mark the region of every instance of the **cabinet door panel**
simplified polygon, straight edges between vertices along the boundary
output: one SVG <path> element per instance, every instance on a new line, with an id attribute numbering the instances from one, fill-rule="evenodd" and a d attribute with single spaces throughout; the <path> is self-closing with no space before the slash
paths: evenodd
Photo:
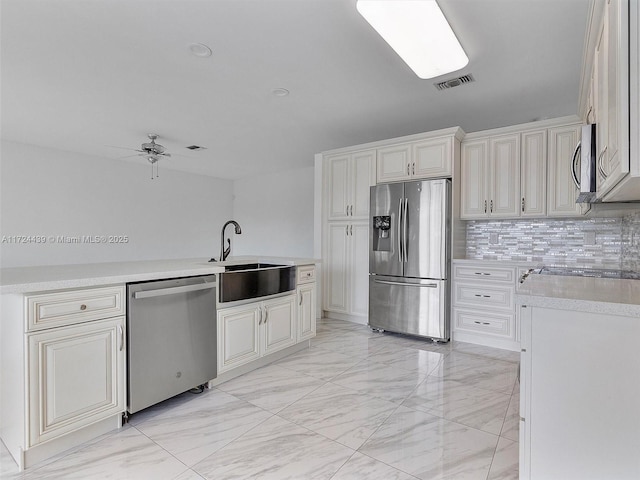
<path id="1" fill-rule="evenodd" d="M 588 205 L 575 203 L 579 192 L 573 181 L 571 173 L 573 156 L 580 134 L 580 126 L 579 126 L 560 127 L 549 129 L 548 134 L 548 194 L 547 215 L 559 217 L 565 216 L 579 216 L 588 210 Z"/>
<path id="2" fill-rule="evenodd" d="M 523 217 L 543 217 L 546 214 L 547 152 L 546 129 L 541 131 L 527 132 L 522 134 L 521 179 L 521 196 L 520 215 Z"/>
<path id="3" fill-rule="evenodd" d="M 461 218 L 465 219 L 482 218 L 486 218 L 488 210 L 487 205 L 488 200 L 487 195 L 487 188 L 486 181 L 488 165 L 487 154 L 488 156 L 488 142 L 485 140 L 463 143 L 462 148 L 461 171 Z"/>
<path id="4" fill-rule="evenodd" d="M 340 222 L 338 223 L 330 223 L 327 228 L 327 258 L 325 276 L 325 300 L 324 305 L 326 310 L 344 313 L 347 313 L 347 288 L 349 288 L 348 277 L 348 267 L 347 248 L 348 232 L 349 224 Z"/>
<path id="5" fill-rule="evenodd" d="M 248 307 L 231 308 L 218 311 L 218 373 L 222 372 L 256 359 L 260 357 L 259 332 L 259 309 L 253 305 Z"/>
<path id="6" fill-rule="evenodd" d="M 316 320 L 315 316 L 316 306 L 315 284 L 308 284 L 298 288 L 298 341 L 306 340 L 315 336 L 316 332 Z"/>
<path id="7" fill-rule="evenodd" d="M 608 115 L 607 94 L 608 73 L 607 72 L 607 36 L 608 28 L 606 20 L 599 34 L 596 48 L 594 70 L 595 68 L 596 94 L 596 98 L 597 146 L 597 160 L 600 160 L 600 156 L 607 146 L 608 139 L 607 124 Z M 605 179 L 598 171 L 598 190 L 602 190 L 602 184 Z M 605 16 L 608 11 L 605 7 Z"/>
<path id="8" fill-rule="evenodd" d="M 28 335 L 29 379 L 29 447 L 48 440 L 124 411 L 124 316 L 108 320 L 91 322 L 77 326 L 52 329 L 39 333 Z"/>
<path id="9" fill-rule="evenodd" d="M 264 337 L 263 350 L 263 354 L 269 354 L 295 344 L 296 340 L 295 317 L 294 313 L 295 309 L 294 303 L 296 298 L 294 295 L 263 302 L 264 315 L 263 324 Z"/>
<path id="10" fill-rule="evenodd" d="M 369 250 L 368 237 L 369 229 L 368 224 L 353 224 L 350 233 L 350 254 L 351 258 L 350 263 L 351 268 L 350 283 L 348 288 L 351 293 L 350 310 L 353 315 L 367 315 L 368 311 L 369 261 L 368 263 Z"/>
<path id="11" fill-rule="evenodd" d="M 328 164 L 328 185 L 327 189 L 328 197 L 327 214 L 329 219 L 346 219 L 348 215 L 348 205 L 350 204 L 349 195 L 349 185 L 350 175 L 349 171 L 350 161 L 350 157 L 347 155 L 330 158 Z"/>
<path id="12" fill-rule="evenodd" d="M 377 150 L 377 179 L 378 183 L 403 180 L 410 178 L 410 174 L 411 148 L 408 144 L 384 148 Z"/>
<path id="13" fill-rule="evenodd" d="M 490 206 L 490 217 L 519 217 L 520 203 L 520 134 L 495 137 L 491 139 L 490 144 L 491 157 Z"/>
<path id="14" fill-rule="evenodd" d="M 605 19 L 607 23 L 607 72 L 606 93 L 607 115 L 605 120 L 607 124 L 607 149 L 602 156 L 603 169 L 608 176 L 602 183 L 600 191 L 605 193 L 614 186 L 630 171 L 628 126 L 629 108 L 629 29 L 627 20 L 629 16 L 629 1 L 612 1 L 607 4 Z"/>
<path id="15" fill-rule="evenodd" d="M 452 172 L 452 160 L 453 138 L 440 139 L 422 142 L 413 145 L 413 178 L 419 178 L 451 177 Z"/>
<path id="16" fill-rule="evenodd" d="M 351 217 L 357 218 L 368 219 L 369 205 L 370 187 L 375 181 L 375 175 L 371 175 L 375 168 L 375 163 L 376 153 L 374 149 L 370 151 L 362 152 L 353 155 L 352 160 L 352 177 L 351 182 L 353 194 L 352 197 L 352 206 Z"/>

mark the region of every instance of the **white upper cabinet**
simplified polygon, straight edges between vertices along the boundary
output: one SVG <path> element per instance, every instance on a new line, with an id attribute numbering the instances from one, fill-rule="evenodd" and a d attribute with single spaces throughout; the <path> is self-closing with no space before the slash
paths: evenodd
<path id="1" fill-rule="evenodd" d="M 614 0 L 608 2 L 606 6 L 602 31 L 602 44 L 596 54 L 598 58 L 604 65 L 606 75 L 599 79 L 603 84 L 602 88 L 605 101 L 605 109 L 601 113 L 599 124 L 605 126 L 605 136 L 601 138 L 602 142 L 598 147 L 598 161 L 601 178 L 599 190 L 605 192 L 615 185 L 629 172 L 628 149 L 629 136 L 625 129 L 628 125 L 629 99 L 627 91 L 628 87 L 628 27 L 624 23 L 628 17 L 628 2 Z"/>
<path id="2" fill-rule="evenodd" d="M 575 204 L 579 191 L 574 182 L 571 170 L 580 133 L 580 124 L 563 125 L 557 121 L 538 124 L 538 129 L 510 127 L 494 130 L 492 136 L 488 131 L 468 136 L 462 143 L 461 176 L 461 219 L 538 217 L 568 217 L 584 215 L 589 209 L 588 204 Z M 579 158 L 574 168 L 579 172 Z"/>
<path id="3" fill-rule="evenodd" d="M 521 191 L 520 216 L 525 217 L 540 217 L 546 215 L 547 178 L 547 133 L 545 129 L 521 133 L 521 178 L 520 187 Z"/>
<path id="4" fill-rule="evenodd" d="M 461 218 L 466 219 L 486 218 L 488 211 L 487 196 L 488 198 L 488 188 L 487 173 L 489 168 L 488 159 L 488 151 L 489 147 L 488 140 L 476 140 L 462 143 L 461 176 Z"/>
<path id="5" fill-rule="evenodd" d="M 455 135 L 429 139 L 420 141 L 391 146 L 378 149 L 377 160 L 377 182 L 380 183 L 429 178 L 451 177 L 452 171 Z"/>
<path id="6" fill-rule="evenodd" d="M 406 180 L 410 178 L 411 160 L 411 146 L 407 144 L 388 147 L 378 149 L 377 172 L 377 182 L 380 183 Z"/>
<path id="7" fill-rule="evenodd" d="M 520 134 L 513 134 L 490 138 L 490 186 L 489 213 L 491 217 L 515 217 L 519 216 L 520 200 Z"/>
<path id="8" fill-rule="evenodd" d="M 413 160 L 412 169 L 412 176 L 418 178 L 451 177 L 452 171 L 454 140 L 453 136 L 448 138 L 436 139 L 415 143 L 412 147 Z"/>
<path id="9" fill-rule="evenodd" d="M 461 168 L 461 218 L 465 219 L 494 218 L 507 218 L 519 216 L 520 200 L 520 134 L 510 134 L 463 142 Z"/>
<path id="10" fill-rule="evenodd" d="M 581 216 L 590 208 L 588 204 L 575 204 L 579 191 L 571 173 L 574 168 L 574 157 L 581 130 L 581 124 L 569 126 L 552 128 L 548 130 L 548 191 L 547 216 L 562 217 Z M 579 163 L 575 167 L 578 171 Z"/>
<path id="11" fill-rule="evenodd" d="M 375 163 L 376 153 L 374 149 L 366 151 L 328 157 L 326 163 L 327 180 L 325 184 L 325 189 L 327 201 L 327 220 L 366 219 L 368 215 L 369 197 L 369 187 L 375 183 Z"/>
<path id="12" fill-rule="evenodd" d="M 638 65 L 640 61 L 640 37 L 638 30 L 640 23 L 640 7 L 637 0 L 609 0 L 597 3 L 589 25 L 588 49 L 592 47 L 592 70 L 583 72 L 583 78 L 592 78 L 591 91 L 594 99 L 583 98 L 584 111 L 589 111 L 589 101 L 596 113 L 587 121 L 595 121 L 597 125 L 597 198 L 605 202 L 640 200 L 640 107 L 639 94 L 640 74 Z M 589 68 L 591 63 L 586 62 L 585 67 Z"/>

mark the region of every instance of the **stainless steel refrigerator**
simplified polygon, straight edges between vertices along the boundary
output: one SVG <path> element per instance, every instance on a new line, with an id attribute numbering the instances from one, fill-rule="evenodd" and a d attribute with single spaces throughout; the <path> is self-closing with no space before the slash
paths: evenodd
<path id="1" fill-rule="evenodd" d="M 369 322 L 371 328 L 426 337 L 441 341 L 448 341 L 450 337 L 449 304 L 451 205 L 451 181 L 446 179 L 440 179 L 378 185 L 370 188 L 370 203 Z"/>

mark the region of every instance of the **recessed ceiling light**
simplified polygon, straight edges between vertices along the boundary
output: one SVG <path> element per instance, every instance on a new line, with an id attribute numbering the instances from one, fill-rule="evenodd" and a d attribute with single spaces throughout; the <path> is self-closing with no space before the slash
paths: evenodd
<path id="1" fill-rule="evenodd" d="M 467 65 L 469 60 L 437 3 L 436 0 L 357 0 L 356 9 L 366 20 L 421 79 L 428 79 L 458 70 Z"/>
<path id="2" fill-rule="evenodd" d="M 289 95 L 289 90 L 282 88 L 277 88 L 272 91 L 273 96 L 282 97 Z"/>
<path id="3" fill-rule="evenodd" d="M 198 43 L 193 43 L 189 45 L 189 49 L 191 53 L 195 56 L 202 57 L 208 57 L 212 55 L 212 50 L 206 45 Z"/>

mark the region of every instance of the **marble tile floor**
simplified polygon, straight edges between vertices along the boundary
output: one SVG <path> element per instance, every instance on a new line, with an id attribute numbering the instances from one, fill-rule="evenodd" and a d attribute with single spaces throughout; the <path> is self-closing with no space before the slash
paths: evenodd
<path id="1" fill-rule="evenodd" d="M 435 344 L 400 335 L 373 332 L 365 326 L 325 318 L 318 322 L 317 333 L 309 348 L 199 394 L 185 393 L 132 416 L 127 426 L 20 473 L 4 447 L 0 445 L 0 479 L 116 479 L 191 480 L 260 479 L 403 480 L 416 479 L 497 480 L 518 479 L 518 354 L 464 343 Z"/>

